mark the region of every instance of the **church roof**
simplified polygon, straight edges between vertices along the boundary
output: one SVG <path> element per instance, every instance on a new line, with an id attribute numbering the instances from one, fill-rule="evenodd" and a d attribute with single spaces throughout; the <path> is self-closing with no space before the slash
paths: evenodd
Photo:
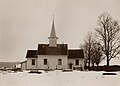
<path id="1" fill-rule="evenodd" d="M 26 56 L 26 58 L 36 58 L 37 56 L 37 50 L 28 50 Z"/>
<path id="2" fill-rule="evenodd" d="M 26 58 L 37 58 L 37 55 L 68 55 L 68 60 L 70 58 L 74 58 L 72 59 L 77 58 L 84 58 L 84 54 L 83 49 L 74 49 L 68 50 L 67 44 L 57 44 L 57 47 L 49 47 L 49 44 L 38 44 L 38 50 L 28 50 L 26 56 Z"/>
<path id="3" fill-rule="evenodd" d="M 38 50 L 37 54 L 40 55 L 68 55 L 67 44 L 57 44 L 57 47 L 49 47 L 49 44 L 38 44 Z"/>
<path id="4" fill-rule="evenodd" d="M 77 49 L 73 50 L 68 50 L 68 58 L 84 58 L 84 54 L 83 49 Z"/>

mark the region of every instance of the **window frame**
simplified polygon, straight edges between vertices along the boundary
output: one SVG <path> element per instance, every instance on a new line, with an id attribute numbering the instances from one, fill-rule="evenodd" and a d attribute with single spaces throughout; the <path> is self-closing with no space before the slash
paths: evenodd
<path id="1" fill-rule="evenodd" d="M 75 65 L 79 65 L 79 59 L 76 59 L 75 61 Z"/>
<path id="2" fill-rule="evenodd" d="M 62 59 L 58 59 L 58 65 L 62 65 Z"/>
<path id="3" fill-rule="evenodd" d="M 44 65 L 47 65 L 48 64 L 47 59 L 44 59 Z"/>
<path id="4" fill-rule="evenodd" d="M 35 64 L 35 59 L 31 59 L 31 65 L 35 65 L 36 63 Z"/>

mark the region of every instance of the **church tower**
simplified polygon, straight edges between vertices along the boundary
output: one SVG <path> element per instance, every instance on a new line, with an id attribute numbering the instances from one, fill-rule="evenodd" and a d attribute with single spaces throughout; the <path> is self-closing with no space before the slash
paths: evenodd
<path id="1" fill-rule="evenodd" d="M 56 32 L 55 33 L 54 18 L 53 18 L 52 29 L 51 29 L 51 33 L 50 36 L 48 38 L 49 39 L 49 47 L 57 47 L 57 39 L 59 38 L 56 36 Z M 54 17 L 54 16 L 53 16 Z"/>

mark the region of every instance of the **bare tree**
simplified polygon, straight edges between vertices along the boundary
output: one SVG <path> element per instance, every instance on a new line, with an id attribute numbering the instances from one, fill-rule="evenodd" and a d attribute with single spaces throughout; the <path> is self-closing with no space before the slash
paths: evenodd
<path id="1" fill-rule="evenodd" d="M 109 13 L 105 13 L 101 14 L 98 18 L 99 18 L 98 21 L 98 27 L 96 28 L 95 29 L 98 35 L 99 40 L 100 39 L 102 46 L 102 50 L 104 53 L 107 59 L 107 66 L 109 66 L 109 63 L 111 59 L 117 57 L 118 54 L 120 54 L 120 38 L 119 34 L 120 30 L 120 26 L 118 22 L 119 21 L 114 20 L 110 15 Z"/>
<path id="2" fill-rule="evenodd" d="M 85 58 L 86 56 L 85 60 L 85 64 L 89 63 L 88 64 L 89 68 L 90 66 L 91 60 L 93 53 L 92 55 L 93 51 L 92 48 L 94 47 L 92 47 L 94 43 L 93 36 L 92 32 L 89 32 L 87 35 L 85 40 L 84 41 L 84 48 Z M 92 62 L 93 62 L 93 61 L 92 60 Z"/>
<path id="3" fill-rule="evenodd" d="M 84 61 L 85 66 L 89 66 L 89 68 L 91 63 L 92 65 L 93 67 L 96 63 L 97 67 L 102 60 L 103 60 L 102 55 L 103 55 L 101 47 L 101 45 L 96 39 L 95 34 L 91 33 L 93 32 L 88 32 L 88 33 L 84 41 L 84 45 L 80 45 L 81 48 L 84 49 L 85 58 Z"/>
<path id="4" fill-rule="evenodd" d="M 96 43 L 94 43 L 93 48 L 93 54 L 91 62 L 93 59 L 93 67 L 94 65 L 95 63 L 98 67 L 99 65 L 99 63 L 103 60 L 102 55 L 103 55 L 101 47 L 101 44 L 100 43 L 96 41 Z"/>

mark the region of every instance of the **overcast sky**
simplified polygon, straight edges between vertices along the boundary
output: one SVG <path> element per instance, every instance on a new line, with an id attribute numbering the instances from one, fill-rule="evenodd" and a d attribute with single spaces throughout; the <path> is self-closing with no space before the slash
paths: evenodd
<path id="1" fill-rule="evenodd" d="M 21 61 L 25 60 L 26 53 L 28 49 L 37 49 L 38 44 L 43 43 L 48 43 L 48 37 L 50 34 L 53 16 L 52 16 L 54 13 L 55 25 L 56 33 L 59 38 L 58 43 L 64 43 L 62 42 L 69 44 L 69 48 L 79 48 L 79 45 L 84 42 L 83 41 L 88 31 L 93 31 L 96 26 L 98 18 L 98 14 L 99 15 L 105 11 L 110 13 L 113 18 L 119 20 L 120 22 L 120 0 L 0 0 L 0 61 Z"/>

